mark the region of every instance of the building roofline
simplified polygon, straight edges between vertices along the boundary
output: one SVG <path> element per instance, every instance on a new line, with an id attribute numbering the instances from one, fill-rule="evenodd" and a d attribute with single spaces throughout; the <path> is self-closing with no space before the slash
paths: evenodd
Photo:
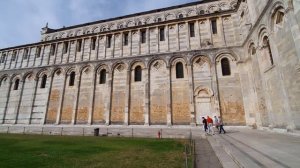
<path id="1" fill-rule="evenodd" d="M 80 24 L 75 25 L 61 28 L 57 29 L 52 29 L 51 32 L 47 33 L 44 34 L 47 34 L 62 31 L 63 31 L 80 27 L 96 24 L 112 21 L 119 20 L 119 19 L 123 19 L 136 16 L 144 15 L 153 13 L 158 12 L 179 8 L 196 5 L 198 4 L 202 4 L 212 2 L 217 1 L 219 0 L 203 0 L 201 1 L 197 0 L 199 1 L 187 3 L 179 5 L 172 6 L 163 8 L 160 8 L 152 10 L 141 12 L 131 14 L 122 16 L 116 17 L 100 20 L 95 21 L 86 23 Z"/>

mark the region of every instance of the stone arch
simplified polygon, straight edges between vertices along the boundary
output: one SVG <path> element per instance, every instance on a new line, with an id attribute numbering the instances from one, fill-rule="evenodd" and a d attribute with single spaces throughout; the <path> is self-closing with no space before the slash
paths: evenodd
<path id="1" fill-rule="evenodd" d="M 154 62 L 158 60 L 162 60 L 165 64 L 167 67 L 168 65 L 168 61 L 162 57 L 154 57 L 152 58 L 147 62 L 146 67 L 147 68 L 150 70 L 151 66 Z"/>
<path id="2" fill-rule="evenodd" d="M 101 25 L 100 30 L 102 32 L 107 30 L 107 25 L 105 24 L 103 25 Z"/>
<path id="3" fill-rule="evenodd" d="M 233 51 L 229 51 L 223 50 L 225 51 L 221 51 L 216 54 L 214 58 L 215 62 L 220 62 L 222 58 L 227 57 L 231 60 L 229 61 L 239 61 L 240 59 Z"/>
<path id="4" fill-rule="evenodd" d="M 196 16 L 197 15 L 197 11 L 193 9 L 189 9 L 191 10 L 188 10 L 187 15 L 190 16 Z"/>
<path id="5" fill-rule="evenodd" d="M 14 83 L 16 81 L 14 80 L 20 79 L 18 80 L 22 80 L 22 75 L 20 74 L 12 74 L 10 78 L 10 82 Z"/>
<path id="6" fill-rule="evenodd" d="M 24 81 L 29 77 L 34 77 L 34 73 L 31 71 L 24 73 L 22 80 Z"/>
<path id="7" fill-rule="evenodd" d="M 83 31 L 80 29 L 79 29 L 75 31 L 75 36 L 79 36 L 83 35 Z"/>
<path id="8" fill-rule="evenodd" d="M 133 70 L 134 70 L 136 66 L 141 66 L 142 69 L 145 69 L 146 68 L 145 63 L 141 60 L 134 60 L 130 62 L 129 65 L 130 69 Z"/>
<path id="9" fill-rule="evenodd" d="M 194 96 L 204 97 L 206 98 L 210 97 L 209 98 L 213 96 L 214 94 L 212 90 L 209 88 L 200 86 L 198 87 L 194 90 Z"/>
<path id="10" fill-rule="evenodd" d="M 78 71 L 76 67 L 74 66 L 70 67 L 65 68 L 66 75 L 70 75 L 71 73 L 72 72 L 76 72 L 74 73 L 78 74 Z"/>
<path id="11" fill-rule="evenodd" d="M 135 22 L 132 20 L 128 20 L 126 23 L 127 28 L 128 27 L 131 27 L 135 26 Z"/>
<path id="12" fill-rule="evenodd" d="M 98 26 L 96 26 L 92 28 L 92 32 L 95 33 L 101 32 L 100 31 L 100 27 Z"/>
<path id="13" fill-rule="evenodd" d="M 102 69 L 105 69 L 108 74 L 109 72 L 110 74 L 111 70 L 107 64 L 100 64 L 96 66 L 95 69 L 94 69 L 97 74 L 99 74 Z"/>
<path id="14" fill-rule="evenodd" d="M 268 23 L 270 26 L 272 31 L 277 31 L 278 26 L 279 27 L 282 27 L 282 23 L 284 23 L 285 19 L 283 18 L 287 17 L 285 15 L 286 11 L 285 13 L 285 8 L 284 4 L 280 1 L 278 1 L 274 3 L 269 14 L 268 21 L 269 19 L 269 23 Z M 281 21 L 281 22 L 277 24 L 278 23 L 275 23 L 279 21 Z M 282 20 L 277 20 L 277 19 L 281 19 Z M 280 16 L 278 15 L 283 14 Z M 282 18 L 279 18 L 280 17 Z"/>
<path id="15" fill-rule="evenodd" d="M 185 16 L 186 18 L 186 12 L 182 11 L 178 11 L 176 14 L 176 15 L 179 20 L 180 16 L 181 14 L 183 19 Z"/>
<path id="16" fill-rule="evenodd" d="M 199 59 L 203 59 L 208 62 L 211 67 L 212 63 L 211 59 L 207 56 L 203 55 L 197 55 L 199 54 L 192 56 L 189 61 L 191 62 L 189 63 L 193 63 L 192 64 L 198 60 Z"/>
<path id="17" fill-rule="evenodd" d="M 88 64 L 86 65 L 85 65 L 81 67 L 80 67 L 79 71 L 81 74 L 87 69 L 89 69 L 90 72 L 94 72 L 94 68 L 93 65 L 89 64 Z"/>
<path id="18" fill-rule="evenodd" d="M 37 79 L 43 76 L 43 75 L 47 75 L 49 78 L 49 73 L 48 69 L 44 68 L 40 70 L 36 73 L 36 77 Z"/>
<path id="19" fill-rule="evenodd" d="M 74 35 L 74 31 L 70 30 L 69 32 L 68 30 L 67 37 L 73 37 Z"/>
<path id="20" fill-rule="evenodd" d="M 3 83 L 3 81 L 7 81 L 9 77 L 7 74 L 3 74 L 5 75 L 0 76 L 0 88 Z"/>
<path id="21" fill-rule="evenodd" d="M 128 68 L 128 64 L 122 61 L 118 61 L 112 64 L 112 72 L 114 72 L 121 64 L 126 71 Z"/>
<path id="22" fill-rule="evenodd" d="M 269 36 L 270 32 L 269 34 L 269 30 L 268 30 L 266 25 L 263 24 L 259 26 L 258 31 L 258 37 L 257 35 L 258 39 L 258 43 L 261 44 L 260 42 L 263 38 L 263 36 Z"/>
<path id="23" fill-rule="evenodd" d="M 213 13 L 219 11 L 219 8 L 216 4 L 212 4 L 208 6 L 208 9 L 209 13 Z"/>
<path id="24" fill-rule="evenodd" d="M 177 64 L 178 62 L 182 62 L 182 64 L 186 66 L 188 62 L 187 58 L 182 56 L 176 56 L 178 57 L 174 57 L 169 60 L 169 65 L 173 66 Z"/>
<path id="25" fill-rule="evenodd" d="M 176 19 L 176 18 L 175 14 L 171 13 L 169 13 L 165 15 L 165 20 L 171 20 Z"/>
<path id="26" fill-rule="evenodd" d="M 55 68 L 50 72 L 50 76 L 53 77 L 54 77 L 55 73 L 57 75 L 61 75 L 61 74 L 65 75 L 65 70 L 64 69 L 59 67 L 60 68 Z"/>
<path id="27" fill-rule="evenodd" d="M 250 57 L 255 54 L 256 54 L 256 49 L 255 45 L 253 41 L 249 41 L 251 42 L 248 44 L 248 51 L 247 49 L 248 53 L 247 51 L 249 57 Z"/>

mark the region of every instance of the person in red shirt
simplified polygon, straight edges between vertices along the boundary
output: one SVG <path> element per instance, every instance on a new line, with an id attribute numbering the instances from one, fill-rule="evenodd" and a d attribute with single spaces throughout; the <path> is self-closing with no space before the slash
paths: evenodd
<path id="1" fill-rule="evenodd" d="M 213 124 L 213 122 L 212 117 L 211 119 L 208 115 L 207 117 L 208 129 L 208 133 L 214 135 Z"/>

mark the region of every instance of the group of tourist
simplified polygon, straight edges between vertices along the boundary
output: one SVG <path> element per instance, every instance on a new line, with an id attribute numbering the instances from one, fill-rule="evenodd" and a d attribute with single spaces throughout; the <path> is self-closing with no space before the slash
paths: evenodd
<path id="1" fill-rule="evenodd" d="M 220 135 L 223 131 L 224 135 L 226 132 L 224 129 L 223 124 L 223 122 L 220 116 L 219 117 L 215 116 L 214 115 L 214 120 L 208 116 L 206 117 L 208 118 L 202 117 L 202 121 L 204 128 L 205 132 L 211 135 L 214 135 L 214 131 L 213 126 L 215 126 L 218 130 Z"/>

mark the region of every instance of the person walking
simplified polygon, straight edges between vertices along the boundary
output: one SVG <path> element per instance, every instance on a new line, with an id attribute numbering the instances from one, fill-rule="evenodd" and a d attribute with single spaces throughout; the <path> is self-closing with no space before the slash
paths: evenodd
<path id="1" fill-rule="evenodd" d="M 213 124 L 213 122 L 212 117 L 211 119 L 208 115 L 207 117 L 208 129 L 208 133 L 214 135 Z"/>
<path id="2" fill-rule="evenodd" d="M 207 121 L 204 116 L 203 118 L 202 116 L 202 121 L 205 132 L 207 132 Z"/>
<path id="3" fill-rule="evenodd" d="M 219 122 L 217 116 L 214 116 L 214 124 L 218 131 L 219 131 Z"/>
<path id="4" fill-rule="evenodd" d="M 223 130 L 224 134 L 227 132 L 225 131 L 223 125 L 224 127 L 223 122 L 220 116 L 219 117 L 218 121 L 219 123 L 219 134 L 221 134 Z"/>

